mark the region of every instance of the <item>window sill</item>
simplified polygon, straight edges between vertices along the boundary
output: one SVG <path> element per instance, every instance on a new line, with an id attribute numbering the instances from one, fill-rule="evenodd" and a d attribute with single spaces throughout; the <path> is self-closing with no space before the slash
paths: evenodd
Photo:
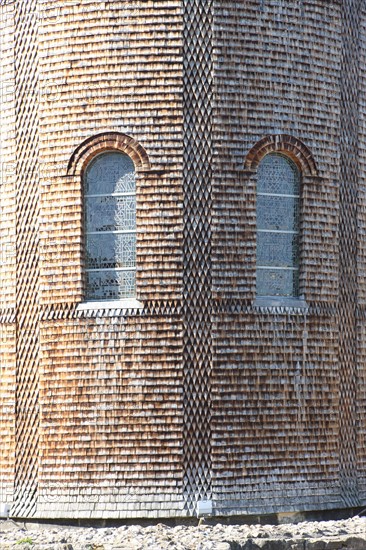
<path id="1" fill-rule="evenodd" d="M 89 301 L 78 304 L 77 309 L 79 311 L 96 310 L 100 310 L 113 309 L 113 310 L 120 309 L 124 310 L 131 309 L 143 309 L 143 304 L 135 298 L 131 298 L 129 299 L 118 300 L 110 301 Z"/>
<path id="2" fill-rule="evenodd" d="M 281 308 L 298 309 L 307 310 L 308 306 L 305 300 L 301 298 L 297 298 L 291 297 L 262 296 L 256 298 L 253 304 L 253 308 L 263 308 L 274 309 Z"/>

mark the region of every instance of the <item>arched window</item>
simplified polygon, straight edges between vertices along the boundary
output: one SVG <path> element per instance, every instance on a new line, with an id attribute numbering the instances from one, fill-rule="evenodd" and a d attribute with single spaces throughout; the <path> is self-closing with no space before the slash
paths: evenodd
<path id="1" fill-rule="evenodd" d="M 125 154 L 115 151 L 109 151 L 101 154 L 94 158 L 86 168 L 84 180 L 85 246 L 86 299 L 94 301 L 113 300 L 135 297 L 136 263 L 136 198 L 135 169 L 134 164 L 130 157 Z"/>
<path id="2" fill-rule="evenodd" d="M 280 296 L 299 297 L 299 233 L 300 211 L 300 172 L 294 162 L 284 155 L 276 153 L 270 153 L 265 156 L 258 166 L 257 185 L 257 256 L 256 286 L 257 296 Z"/>

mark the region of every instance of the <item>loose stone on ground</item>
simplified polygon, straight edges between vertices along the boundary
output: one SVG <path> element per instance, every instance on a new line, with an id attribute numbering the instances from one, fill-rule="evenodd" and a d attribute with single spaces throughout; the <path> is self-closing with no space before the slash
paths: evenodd
<path id="1" fill-rule="evenodd" d="M 366 550 L 366 518 L 357 516 L 348 520 L 319 522 L 304 522 L 295 524 L 269 525 L 241 525 L 203 524 L 196 526 L 180 525 L 173 527 L 162 524 L 145 527 L 137 525 L 112 528 L 95 528 L 17 523 L 11 520 L 0 522 L 0 550 L 178 550 Z"/>

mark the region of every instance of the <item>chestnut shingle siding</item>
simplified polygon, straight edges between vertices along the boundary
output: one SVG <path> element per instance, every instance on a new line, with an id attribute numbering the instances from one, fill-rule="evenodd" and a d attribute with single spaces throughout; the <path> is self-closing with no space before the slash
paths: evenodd
<path id="1" fill-rule="evenodd" d="M 12 508 L 12 514 L 26 517 L 35 513 L 38 496 L 40 415 L 39 406 L 40 351 L 39 298 L 39 244 L 40 234 L 39 201 L 40 146 L 39 133 L 39 55 L 38 47 L 39 25 L 39 13 L 37 0 L 19 0 L 13 5 L 15 24 L 14 54 L 15 134 L 16 158 L 15 167 L 16 175 L 14 189 L 16 197 L 16 268 L 13 274 L 16 286 L 16 356 L 15 481 L 14 504 Z"/>
<path id="2" fill-rule="evenodd" d="M 15 240 L 15 130 L 14 121 L 15 117 L 14 70 L 14 16 L 7 6 L 0 5 L 0 53 L 1 95 L 0 126 L 0 148 L 1 162 L 0 181 L 1 185 L 0 204 L 0 249 L 1 253 L 0 272 L 1 287 L 0 304 L 0 438 L 0 502 L 12 504 L 14 492 L 15 426 L 15 384 L 16 336 L 15 313 L 16 279 L 14 275 L 16 267 Z"/>
<path id="3" fill-rule="evenodd" d="M 323 1 L 250 0 L 241 2 L 191 0 L 114 2 L 17 0 L 0 2 L 1 85 L 0 136 L 2 172 L 0 202 L 1 285 L 0 300 L 0 502 L 10 503 L 12 516 L 48 518 L 93 518 L 172 517 L 194 515 L 198 499 L 212 499 L 215 514 L 257 514 L 366 505 L 365 404 L 366 400 L 365 259 L 365 52 L 366 14 L 359 0 Z M 79 307 L 84 295 L 83 171 L 94 153 L 118 146 L 135 160 L 137 178 L 137 299 L 142 304 Z M 302 170 L 301 257 L 300 287 L 308 308 L 255 305 L 256 223 L 256 167 L 263 153 L 286 150 Z"/>
<path id="4" fill-rule="evenodd" d="M 339 3 L 250 1 L 243 3 L 219 3 L 215 15 L 215 48 L 216 102 L 213 201 L 213 287 L 219 310 L 213 314 L 214 365 L 212 378 L 213 498 L 219 509 L 227 513 L 257 513 L 342 506 L 338 484 L 338 443 L 339 439 L 338 408 L 338 317 L 335 307 L 338 297 L 338 187 L 340 119 L 341 7 Z M 243 171 L 244 161 L 248 152 L 264 135 L 289 134 L 295 136 L 309 147 L 315 158 L 320 178 L 304 177 L 302 193 L 302 249 L 301 260 L 302 286 L 310 309 L 307 314 L 253 310 L 252 305 L 255 295 L 255 174 Z"/>
<path id="5" fill-rule="evenodd" d="M 65 3 L 42 3 L 42 35 L 40 41 L 42 86 L 47 92 L 41 107 L 42 161 L 46 169 L 41 180 L 41 210 L 42 224 L 41 253 L 42 305 L 51 307 L 44 315 L 41 330 L 43 375 L 41 384 L 42 422 L 42 474 L 38 515 L 59 517 L 72 515 L 102 517 L 165 516 L 182 514 L 182 322 L 177 303 L 181 296 L 182 191 L 181 187 L 182 153 L 181 61 L 182 23 L 180 2 L 117 2 L 101 6 L 101 2 Z M 146 306 L 142 314 L 86 313 L 75 318 L 74 303 L 80 301 L 83 292 L 82 269 L 82 191 L 79 172 L 74 176 L 64 177 L 72 152 L 86 139 L 105 132 L 120 132 L 131 136 L 145 149 L 152 169 L 137 175 L 138 213 L 137 296 Z M 58 321 L 51 320 L 58 305 L 64 312 Z M 49 492 L 54 492 L 60 497 L 50 504 Z"/>
<path id="6" fill-rule="evenodd" d="M 92 319 L 53 321 L 43 322 L 42 333 L 44 368 L 41 387 L 42 419 L 42 475 L 38 513 L 42 516 L 66 517 L 75 514 L 85 517 L 142 517 L 148 515 L 170 516 L 181 514 L 182 474 L 182 417 L 181 320 L 169 315 L 96 318 Z M 56 331 L 60 337 L 55 341 Z"/>

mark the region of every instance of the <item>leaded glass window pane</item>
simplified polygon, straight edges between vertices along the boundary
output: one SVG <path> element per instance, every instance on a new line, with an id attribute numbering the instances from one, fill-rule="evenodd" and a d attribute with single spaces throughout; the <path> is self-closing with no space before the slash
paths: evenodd
<path id="1" fill-rule="evenodd" d="M 85 185 L 85 195 L 91 195 L 100 194 L 105 195 L 109 195 L 113 193 L 135 193 L 135 171 L 133 161 L 127 155 L 117 152 L 109 152 L 97 156 L 90 164 L 87 169 Z"/>
<path id="2" fill-rule="evenodd" d="M 108 152 L 100 155 L 91 162 L 86 171 L 85 178 L 85 212 L 86 246 L 85 256 L 86 270 L 86 297 L 90 300 L 112 300 L 131 297 L 135 296 L 136 262 L 136 208 L 135 175 L 134 165 L 132 161 L 127 155 L 117 152 Z"/>
<path id="3" fill-rule="evenodd" d="M 135 261 L 136 237 L 135 233 L 127 234 L 122 234 L 110 232 L 110 233 L 89 234 L 87 237 L 86 267 L 92 269 L 105 269 L 135 267 Z"/>
<path id="4" fill-rule="evenodd" d="M 263 232 L 258 232 L 257 241 L 257 265 L 260 266 L 286 267 L 291 268 L 298 266 L 298 233 L 278 233 L 267 231 Z"/>
<path id="5" fill-rule="evenodd" d="M 135 230 L 136 222 L 136 198 L 134 194 L 129 196 L 113 196 L 91 197 L 86 197 L 86 205 L 87 225 L 90 232 L 118 231 Z"/>
<path id="6" fill-rule="evenodd" d="M 300 172 L 292 161 L 283 155 L 277 154 L 267 154 L 258 167 L 257 192 L 257 296 L 299 296 L 299 244 Z"/>
<path id="7" fill-rule="evenodd" d="M 295 228 L 298 232 L 299 214 L 299 197 L 278 197 L 273 195 L 269 196 L 265 195 L 258 195 L 257 200 L 257 222 L 258 228 L 265 230 L 274 230 L 293 231 Z"/>
<path id="8" fill-rule="evenodd" d="M 298 285 L 298 272 L 295 270 L 269 269 L 259 268 L 257 271 L 257 296 L 298 296 L 299 292 Z"/>
<path id="9" fill-rule="evenodd" d="M 274 153 L 272 153 L 265 156 L 258 167 L 257 190 L 258 193 L 267 193 L 275 195 L 280 194 L 299 195 L 300 189 L 300 174 L 295 164 L 289 159 L 283 155 Z"/>
<path id="10" fill-rule="evenodd" d="M 136 271 L 134 270 L 123 271 L 113 270 L 109 270 L 99 271 L 87 271 L 87 288 L 91 299 L 97 301 L 123 299 L 128 298 L 135 295 Z"/>

